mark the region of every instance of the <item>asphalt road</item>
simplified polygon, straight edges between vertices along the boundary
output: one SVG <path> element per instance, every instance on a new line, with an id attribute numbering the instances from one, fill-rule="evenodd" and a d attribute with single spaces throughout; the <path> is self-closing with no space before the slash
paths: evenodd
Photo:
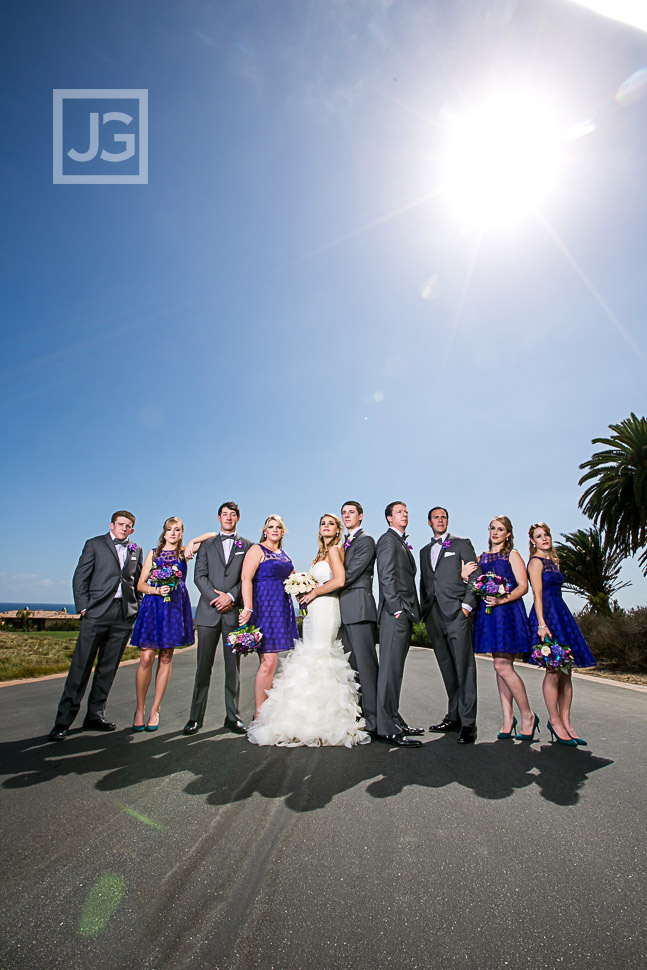
<path id="1" fill-rule="evenodd" d="M 120 728 L 112 735 L 75 731 L 65 743 L 46 742 L 63 681 L 55 680 L 1 688 L 0 794 L 4 835 L 1 851 L 0 970 L 388 970 L 438 970 L 645 967 L 645 750 L 647 694 L 597 683 L 577 681 L 574 722 L 590 747 L 573 749 L 548 743 L 539 671 L 523 671 L 529 694 L 543 722 L 539 743 L 495 742 L 500 719 L 491 663 L 479 659 L 479 742 L 473 747 L 456 745 L 455 736 L 427 736 L 423 748 L 408 751 L 374 743 L 354 749 L 260 749 L 221 728 L 224 717 L 222 659 L 218 658 L 205 728 L 191 739 L 182 736 L 194 675 L 195 651 L 177 655 L 158 733 L 133 735 L 128 729 L 134 707 L 134 666 L 121 668 L 110 698 L 109 713 Z M 445 714 L 442 687 L 432 653 L 412 648 L 406 667 L 402 712 L 412 723 L 427 726 Z M 243 661 L 243 716 L 250 716 L 255 660 Z"/>

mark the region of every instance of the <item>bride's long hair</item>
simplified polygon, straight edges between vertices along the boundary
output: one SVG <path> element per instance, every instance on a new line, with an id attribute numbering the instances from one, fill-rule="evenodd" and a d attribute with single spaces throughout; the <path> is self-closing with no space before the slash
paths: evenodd
<path id="1" fill-rule="evenodd" d="M 341 541 L 343 533 L 343 523 L 334 513 L 324 513 L 320 519 L 320 527 L 324 517 L 330 517 L 336 522 L 337 530 L 332 539 L 326 540 L 322 537 L 320 529 L 318 535 L 318 553 L 312 563 L 313 567 L 318 562 L 326 559 L 330 548 L 336 545 L 341 545 Z"/>

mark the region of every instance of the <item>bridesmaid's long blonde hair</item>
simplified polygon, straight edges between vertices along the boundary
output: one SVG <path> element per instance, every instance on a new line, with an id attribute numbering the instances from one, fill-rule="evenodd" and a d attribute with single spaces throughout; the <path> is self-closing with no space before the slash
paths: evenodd
<path id="1" fill-rule="evenodd" d="M 559 565 L 559 558 L 552 543 L 552 534 L 548 525 L 544 522 L 539 522 L 531 525 L 528 531 L 529 539 L 529 553 L 531 558 L 537 555 L 537 547 L 533 540 L 534 531 L 539 528 L 543 529 L 551 539 L 551 548 L 548 553 L 548 557 L 558 565 Z"/>
<path id="2" fill-rule="evenodd" d="M 492 518 L 491 522 L 497 521 L 503 523 L 504 528 L 510 533 L 505 541 L 501 551 L 503 555 L 508 555 L 514 548 L 514 539 L 512 522 L 506 515 L 499 515 Z M 488 547 L 491 552 L 492 547 L 491 540 L 488 540 Z"/>
<path id="3" fill-rule="evenodd" d="M 179 524 L 182 528 L 182 536 L 176 550 L 179 559 L 184 559 L 184 547 L 182 543 L 182 539 L 184 530 L 184 523 L 180 518 L 173 516 L 166 519 L 163 525 L 163 529 L 158 541 L 157 547 L 154 554 L 156 556 L 161 553 L 166 543 L 165 532 L 174 524 Z"/>

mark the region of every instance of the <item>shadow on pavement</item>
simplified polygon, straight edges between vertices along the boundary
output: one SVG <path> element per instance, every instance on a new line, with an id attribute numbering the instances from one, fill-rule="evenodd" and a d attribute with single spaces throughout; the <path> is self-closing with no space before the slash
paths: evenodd
<path id="1" fill-rule="evenodd" d="M 73 732 L 65 742 L 54 744 L 41 737 L 0 744 L 0 760 L 6 789 L 27 788 L 69 775 L 101 774 L 95 786 L 100 791 L 116 791 L 181 773 L 194 775 L 183 790 L 188 794 L 205 796 L 209 804 L 221 806 L 246 800 L 256 793 L 267 799 L 283 799 L 291 811 L 306 812 L 322 808 L 337 795 L 366 783 L 366 793 L 378 799 L 395 797 L 409 785 L 438 789 L 454 784 L 470 789 L 480 798 L 494 800 L 511 797 L 516 790 L 535 784 L 545 799 L 559 806 L 575 805 L 589 774 L 614 762 L 581 748 L 507 742 L 485 742 L 470 746 L 458 746 L 454 737 L 440 736 L 415 749 L 403 750 L 376 743 L 355 748 L 258 748 L 241 737 L 233 737 L 223 729 L 202 732 L 190 738 L 177 734 L 134 737 L 129 730 L 102 735 Z"/>

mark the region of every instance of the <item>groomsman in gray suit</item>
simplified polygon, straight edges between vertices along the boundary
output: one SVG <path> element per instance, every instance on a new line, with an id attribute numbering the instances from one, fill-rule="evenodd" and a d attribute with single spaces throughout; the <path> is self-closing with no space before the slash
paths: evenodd
<path id="1" fill-rule="evenodd" d="M 405 662 L 411 639 L 412 624 L 420 619 L 418 598 L 416 588 L 416 563 L 407 540 L 408 509 L 403 502 L 392 502 L 386 507 L 385 515 L 389 528 L 379 539 L 376 548 L 376 557 L 379 586 L 378 621 L 380 625 L 380 642 L 377 696 L 377 727 L 379 739 L 391 744 L 406 747 L 420 746 L 421 742 L 411 735 L 423 734 L 422 728 L 409 728 L 399 714 L 399 702 Z"/>
<path id="2" fill-rule="evenodd" d="M 376 552 L 374 538 L 364 531 L 361 524 L 364 516 L 362 505 L 355 501 L 348 501 L 341 508 L 341 517 L 347 532 L 344 538 L 345 560 L 345 583 L 338 593 L 342 623 L 342 642 L 349 652 L 351 666 L 357 671 L 361 690 L 362 706 L 367 732 L 374 738 L 377 733 L 377 689 L 378 665 L 376 648 L 377 634 L 377 611 L 372 589 Z"/>
<path id="3" fill-rule="evenodd" d="M 473 649 L 473 624 L 472 612 L 476 604 L 476 594 L 462 578 L 461 570 L 463 562 L 475 562 L 477 558 L 471 540 L 452 535 L 448 530 L 448 511 L 442 507 L 433 507 L 428 514 L 428 521 L 433 533 L 433 540 L 420 551 L 421 578 L 420 583 L 421 613 L 432 643 L 448 697 L 448 710 L 441 722 L 430 727 L 430 731 L 442 733 L 458 731 L 458 743 L 473 744 L 477 737 L 476 724 L 477 691 L 476 684 L 476 667 Z"/>
<path id="4" fill-rule="evenodd" d="M 54 726 L 49 734 L 50 741 L 61 741 L 68 736 L 70 727 L 78 713 L 96 658 L 96 667 L 83 724 L 84 729 L 113 732 L 117 726 L 106 718 L 106 701 L 125 648 L 129 640 L 142 596 L 137 587 L 142 569 L 142 549 L 129 540 L 135 525 L 135 517 L 129 511 L 121 510 L 113 513 L 108 533 L 86 540 L 73 577 L 73 590 L 76 610 L 81 614 L 81 627 L 57 712 Z"/>
<path id="5" fill-rule="evenodd" d="M 225 701 L 226 715 L 224 726 L 235 733 L 244 734 L 247 730 L 239 715 L 240 678 L 239 673 L 240 657 L 232 652 L 227 643 L 227 636 L 239 627 L 239 610 L 242 604 L 241 593 L 241 574 L 245 553 L 253 544 L 250 540 L 239 537 L 236 532 L 241 510 L 235 502 L 225 502 L 219 507 L 218 514 L 221 530 L 219 534 L 202 542 L 196 558 L 194 581 L 201 594 L 194 620 L 198 631 L 197 667 L 189 719 L 184 728 L 184 735 L 195 734 L 203 724 L 206 709 L 212 669 L 218 644 L 222 636 L 225 671 Z"/>

